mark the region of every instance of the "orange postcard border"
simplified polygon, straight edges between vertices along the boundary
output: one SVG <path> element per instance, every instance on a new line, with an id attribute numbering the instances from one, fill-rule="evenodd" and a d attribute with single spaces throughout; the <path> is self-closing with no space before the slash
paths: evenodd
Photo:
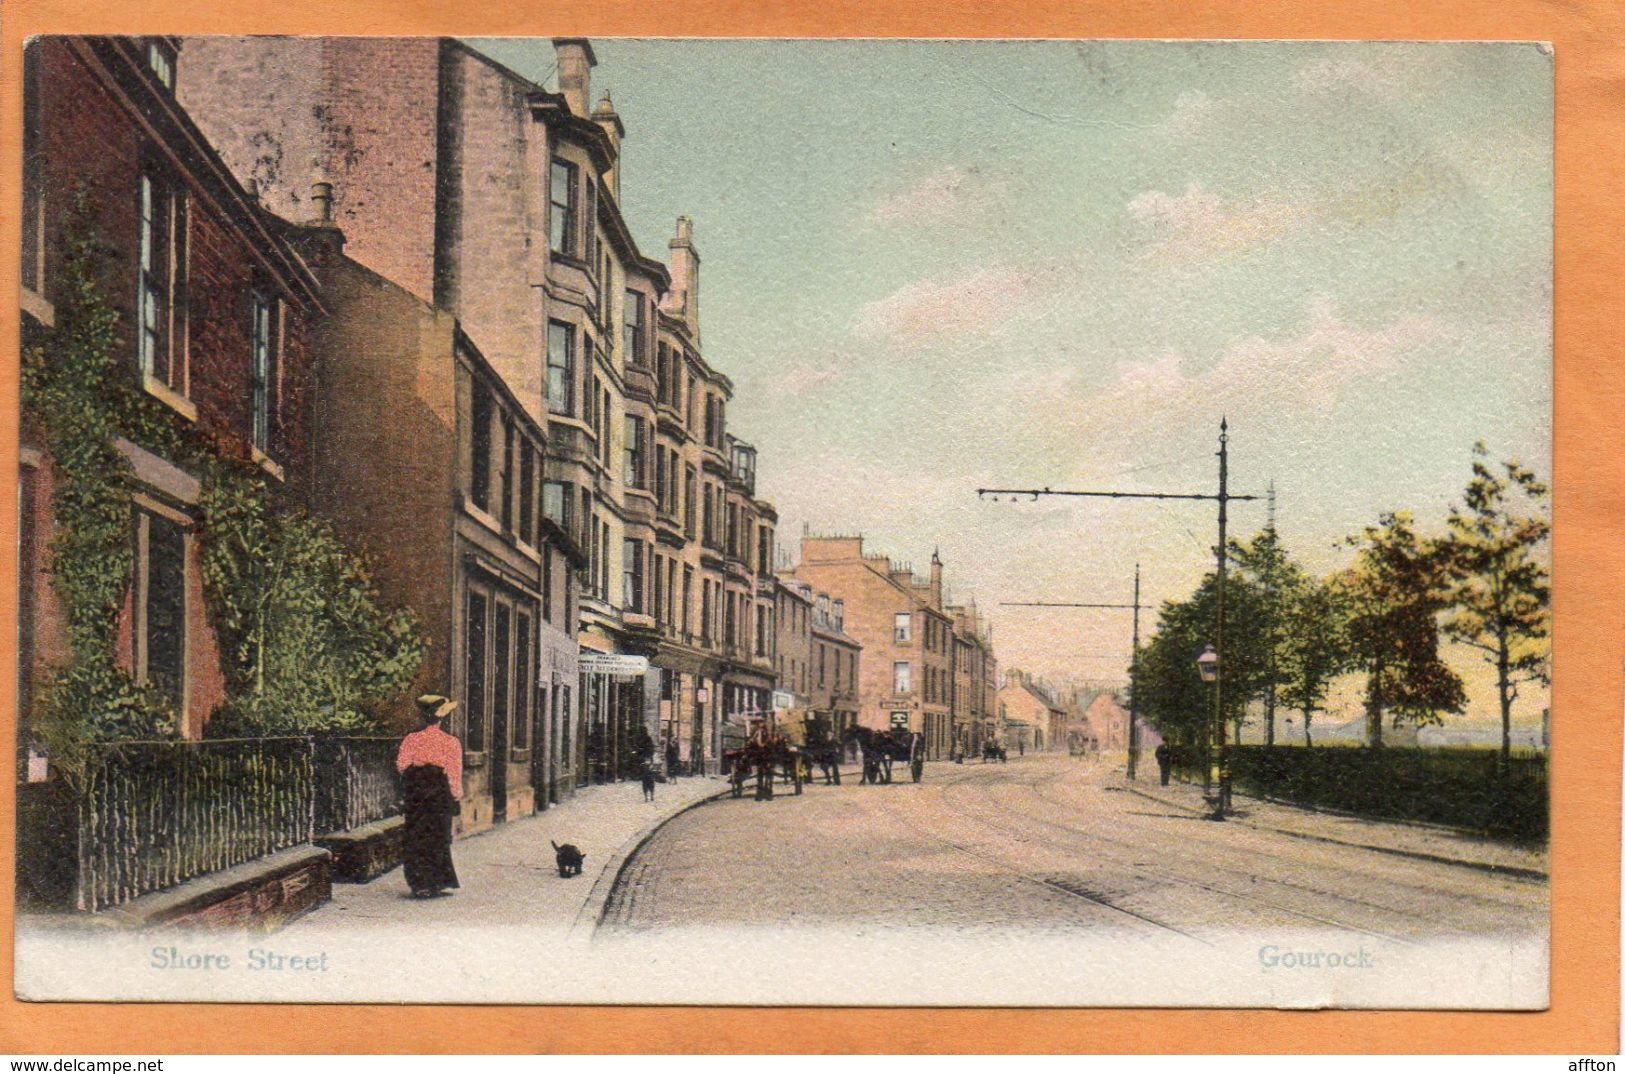
<path id="1" fill-rule="evenodd" d="M 1620 598 L 1625 567 L 1625 441 L 1625 365 L 1614 356 L 1625 274 L 1625 96 L 1625 9 L 1612 0 L 1341 0 L 1313 5 L 1294 0 L 1076 0 L 1068 5 L 989 5 L 961 0 L 780 0 L 766 10 L 727 0 L 513 0 L 455 12 L 445 0 L 148 1 L 120 6 L 97 0 L 10 0 L 0 17 L 0 251 L 17 251 L 21 42 L 36 33 L 266 33 L 509 36 L 1131 38 L 1532 40 L 1552 42 L 1556 57 L 1554 576 L 1555 621 L 1551 1008 L 1539 1013 L 1196 1010 L 919 1009 L 902 1020 L 888 1009 L 779 1009 L 762 1016 L 738 1008 L 584 1007 L 520 1007 L 23 1004 L 11 997 L 13 840 L 0 850 L 0 1052 L 69 1054 L 120 1053 L 762 1052 L 785 1051 L 1197 1053 L 1617 1053 L 1619 1046 L 1620 717 L 1625 703 L 1625 623 Z M 18 259 L 0 254 L 0 469 L 16 464 Z M 15 577 L 15 516 L 9 508 L 0 520 L 0 577 Z M 0 622 L 15 623 L 16 590 L 0 586 Z M 0 645 L 0 681 L 15 682 L 15 647 Z M 0 793 L 0 827 L 14 826 L 15 798 Z M 4 723 L 16 719 L 7 686 Z"/>

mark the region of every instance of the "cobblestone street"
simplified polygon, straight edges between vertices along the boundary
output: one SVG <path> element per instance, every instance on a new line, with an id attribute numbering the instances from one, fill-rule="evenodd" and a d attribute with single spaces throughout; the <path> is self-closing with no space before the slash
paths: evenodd
<path id="1" fill-rule="evenodd" d="M 1235 821 L 1216 825 L 1179 806 L 1179 789 L 1139 784 L 1159 798 L 1126 792 L 1118 765 L 1047 755 L 1013 759 L 1008 765 L 931 765 L 924 783 L 810 788 L 802 797 L 716 801 L 675 818 L 636 854 L 611 897 L 602 929 L 617 932 L 673 926 L 918 924 L 973 933 L 1105 927 L 1169 939 L 1172 932 L 1203 942 L 1240 930 L 1324 929 L 1402 943 L 1425 939 L 1541 934 L 1546 928 L 1547 890 L 1544 880 L 1451 863 L 1429 843 L 1426 858 L 1406 845 L 1437 832 L 1335 818 L 1238 799 Z M 1271 812 L 1294 815 L 1295 831 L 1266 827 Z M 1362 846 L 1348 843 L 1350 830 L 1362 832 Z M 1319 834 L 1318 826 L 1337 830 L 1338 841 Z"/>

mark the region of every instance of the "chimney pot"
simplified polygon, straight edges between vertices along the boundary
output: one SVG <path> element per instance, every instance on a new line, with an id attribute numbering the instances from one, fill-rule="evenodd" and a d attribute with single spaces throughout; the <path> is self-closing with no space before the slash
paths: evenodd
<path id="1" fill-rule="evenodd" d="M 319 225 L 329 225 L 333 222 L 332 212 L 333 186 L 330 182 L 320 181 L 313 183 L 311 197 L 316 210 L 315 223 Z"/>

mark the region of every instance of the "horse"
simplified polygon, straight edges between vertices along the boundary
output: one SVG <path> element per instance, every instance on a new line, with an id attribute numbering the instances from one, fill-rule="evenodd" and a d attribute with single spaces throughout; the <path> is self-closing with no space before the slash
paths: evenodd
<path id="1" fill-rule="evenodd" d="M 848 730 L 842 744 L 856 738 L 863 754 L 863 783 L 876 784 L 893 782 L 893 761 L 902 761 L 909 764 L 912 779 L 916 782 L 920 780 L 923 768 L 924 750 L 923 737 L 920 733 L 901 730 L 891 731 L 876 731 L 866 727 L 858 726 Z"/>
<path id="2" fill-rule="evenodd" d="M 889 736 L 862 725 L 856 725 L 847 729 L 842 739 L 842 746 L 854 740 L 858 743 L 862 757 L 862 771 L 861 784 L 877 784 L 890 781 L 891 752 L 889 746 Z"/>

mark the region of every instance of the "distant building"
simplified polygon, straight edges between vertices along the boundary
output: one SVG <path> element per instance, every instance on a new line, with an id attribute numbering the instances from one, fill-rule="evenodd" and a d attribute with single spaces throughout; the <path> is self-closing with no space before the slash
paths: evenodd
<path id="1" fill-rule="evenodd" d="M 1066 745 L 1067 713 L 1041 685 L 1025 672 L 1013 668 L 1006 673 L 1005 684 L 997 695 L 1006 748 L 1059 749 Z"/>
<path id="2" fill-rule="evenodd" d="M 862 537 L 803 537 L 794 577 L 843 601 L 845 632 L 862 647 L 856 720 L 865 726 L 923 733 L 930 758 L 947 758 L 953 742 L 953 616 L 944 604 L 942 589 L 943 563 L 934 552 L 928 578 L 917 578 L 907 565 L 894 564 L 888 557 L 864 554 Z"/>

